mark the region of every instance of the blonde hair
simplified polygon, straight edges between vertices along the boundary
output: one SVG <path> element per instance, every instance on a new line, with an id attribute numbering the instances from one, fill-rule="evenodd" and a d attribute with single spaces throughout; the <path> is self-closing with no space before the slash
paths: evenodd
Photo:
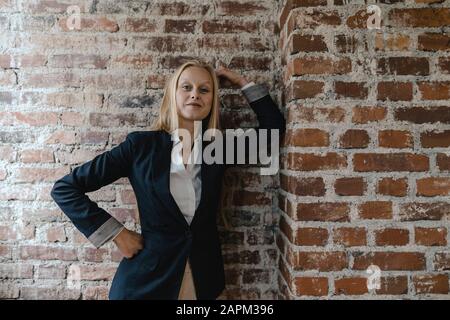
<path id="1" fill-rule="evenodd" d="M 166 83 L 158 117 L 153 123 L 150 128 L 150 130 L 163 130 L 169 133 L 178 128 L 178 117 L 176 103 L 176 91 L 179 78 L 182 72 L 189 67 L 197 67 L 204 68 L 210 74 L 213 84 L 212 93 L 213 91 L 213 100 L 211 109 L 209 114 L 203 121 L 203 125 L 207 123 L 207 127 L 203 129 L 214 129 L 213 132 L 220 130 L 219 113 L 219 106 L 220 102 L 218 94 L 219 81 L 218 80 L 214 69 L 210 64 L 197 60 L 188 60 L 179 67 L 169 79 Z"/>

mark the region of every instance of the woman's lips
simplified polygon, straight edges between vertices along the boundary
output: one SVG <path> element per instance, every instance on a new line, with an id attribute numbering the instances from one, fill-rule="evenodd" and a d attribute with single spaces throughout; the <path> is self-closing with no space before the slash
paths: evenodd
<path id="1" fill-rule="evenodd" d="M 197 104 L 186 104 L 189 106 L 197 107 L 201 107 L 201 105 Z"/>

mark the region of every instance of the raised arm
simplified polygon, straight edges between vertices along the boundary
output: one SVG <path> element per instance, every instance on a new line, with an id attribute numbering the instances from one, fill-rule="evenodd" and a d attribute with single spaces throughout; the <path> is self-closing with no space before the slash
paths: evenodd
<path id="1" fill-rule="evenodd" d="M 259 159 L 258 155 L 260 155 L 261 145 L 267 146 L 267 156 L 274 151 L 278 154 L 279 150 L 270 150 L 273 141 L 271 136 L 278 137 L 277 145 L 279 146 L 283 135 L 285 131 L 285 119 L 270 95 L 268 89 L 263 85 L 252 82 L 248 82 L 245 78 L 234 72 L 220 65 L 216 72 L 218 76 L 223 76 L 233 83 L 240 86 L 243 94 L 252 109 L 256 114 L 259 124 L 258 128 L 244 129 L 244 136 L 236 137 L 234 141 L 234 158 L 233 163 L 227 165 L 242 164 L 237 158 L 239 140 L 244 141 L 244 148 L 243 152 L 244 160 L 246 164 L 253 158 Z M 266 140 L 261 140 L 262 130 L 259 129 L 266 129 Z M 228 149 L 224 152 L 232 158 Z M 272 161 L 278 161 L 278 157 L 272 159 Z M 276 166 L 278 169 L 278 162 Z"/>

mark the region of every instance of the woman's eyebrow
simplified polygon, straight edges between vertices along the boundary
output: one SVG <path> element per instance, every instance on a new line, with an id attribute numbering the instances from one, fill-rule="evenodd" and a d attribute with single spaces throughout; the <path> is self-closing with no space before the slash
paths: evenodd
<path id="1" fill-rule="evenodd" d="M 201 82 L 201 84 L 206 84 L 211 85 L 211 82 L 209 80 Z M 182 83 L 190 82 L 190 81 L 186 79 L 183 79 L 179 82 Z"/>

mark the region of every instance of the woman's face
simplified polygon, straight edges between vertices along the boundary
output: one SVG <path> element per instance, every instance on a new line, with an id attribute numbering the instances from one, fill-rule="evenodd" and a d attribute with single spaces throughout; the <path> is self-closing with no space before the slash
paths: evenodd
<path id="1" fill-rule="evenodd" d="M 187 67 L 181 74 L 179 78 L 176 90 L 176 101 L 178 117 L 185 121 L 189 121 L 202 120 L 207 117 L 212 107 L 213 95 L 213 82 L 208 71 L 206 69 L 199 67 Z"/>

